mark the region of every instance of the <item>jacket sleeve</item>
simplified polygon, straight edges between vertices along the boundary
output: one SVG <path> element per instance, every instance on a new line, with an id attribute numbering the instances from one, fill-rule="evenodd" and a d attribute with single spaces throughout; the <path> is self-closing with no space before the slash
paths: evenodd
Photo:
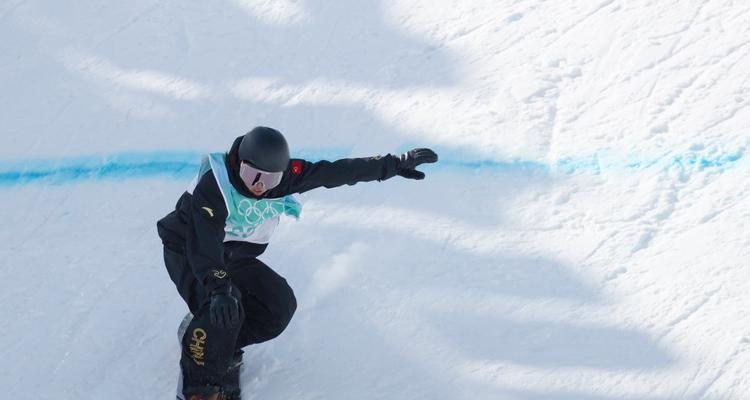
<path id="1" fill-rule="evenodd" d="M 333 162 L 329 161 L 310 162 L 305 160 L 293 159 L 290 163 L 288 185 L 285 192 L 292 193 L 302 193 L 320 187 L 332 188 L 343 185 L 353 185 L 359 182 L 380 181 L 388 179 L 396 175 L 399 160 L 397 156 L 386 154 L 388 155 L 363 158 L 355 158 L 341 159 Z"/>
<path id="2" fill-rule="evenodd" d="M 224 231 L 225 223 L 228 212 L 219 188 L 213 173 L 207 172 L 201 178 L 193 191 L 186 239 L 186 252 L 188 261 L 196 277 L 206 288 L 207 293 L 219 286 L 229 283 L 229 277 L 224 265 Z"/>

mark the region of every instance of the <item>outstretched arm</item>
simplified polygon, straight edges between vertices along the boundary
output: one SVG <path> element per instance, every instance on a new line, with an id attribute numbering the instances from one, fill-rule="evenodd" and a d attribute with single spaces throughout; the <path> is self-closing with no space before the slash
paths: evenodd
<path id="1" fill-rule="evenodd" d="M 302 193 L 320 187 L 332 188 L 344 185 L 353 185 L 359 182 L 364 182 L 389 179 L 395 175 L 398 162 L 398 158 L 389 154 L 381 157 L 355 158 L 341 159 L 333 162 L 329 161 L 310 162 L 305 160 L 292 160 L 289 170 L 288 193 Z"/>
<path id="2" fill-rule="evenodd" d="M 280 189 L 286 193 L 302 193 L 320 187 L 332 188 L 343 185 L 353 185 L 359 182 L 378 181 L 385 180 L 397 175 L 412 179 L 424 179 L 424 173 L 415 170 L 416 166 L 423 163 L 437 162 L 437 155 L 430 149 L 415 149 L 399 157 L 391 154 L 375 157 L 342 159 L 335 161 L 320 161 L 315 163 L 304 160 L 293 159 L 287 172 L 287 176 Z"/>

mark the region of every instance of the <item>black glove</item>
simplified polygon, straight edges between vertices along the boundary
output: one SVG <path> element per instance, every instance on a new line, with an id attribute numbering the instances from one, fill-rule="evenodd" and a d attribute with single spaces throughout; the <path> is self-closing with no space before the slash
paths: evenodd
<path id="1" fill-rule="evenodd" d="M 425 178 L 425 174 L 422 172 L 414 169 L 419 165 L 425 163 L 434 163 L 438 161 L 438 155 L 430 149 L 426 148 L 417 148 L 409 151 L 401 155 L 397 168 L 397 174 L 405 178 L 420 180 Z"/>
<path id="2" fill-rule="evenodd" d="M 240 322 L 239 311 L 239 307 L 237 299 L 232 293 L 232 285 L 224 285 L 211 291 L 210 298 L 210 318 L 211 324 L 219 328 L 226 329 L 236 326 Z"/>

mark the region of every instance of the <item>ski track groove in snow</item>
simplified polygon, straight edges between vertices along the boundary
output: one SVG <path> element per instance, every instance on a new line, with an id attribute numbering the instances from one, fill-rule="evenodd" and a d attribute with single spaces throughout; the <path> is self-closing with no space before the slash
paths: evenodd
<path id="1" fill-rule="evenodd" d="M 683 309 L 683 313 L 679 315 L 672 320 L 666 323 L 666 330 L 662 336 L 663 337 L 667 336 L 670 332 L 683 322 L 687 320 L 695 314 L 700 310 L 710 301 L 713 296 L 721 290 L 721 288 L 717 288 L 705 294 L 701 299 L 696 301 L 696 303 L 687 307 Z"/>
<path id="2" fill-rule="evenodd" d="M 32 0 L 21 0 L 13 5 L 5 12 L 1 15 L 0 16 L 0 21 L 4 20 L 8 17 L 17 9 Z"/>
<path id="3" fill-rule="evenodd" d="M 593 10 L 588 13 L 582 18 L 562 30 L 562 32 L 549 44 L 554 44 L 568 34 L 569 32 L 578 27 L 605 8 L 613 3 L 616 0 L 603 0 L 599 5 L 595 6 Z"/>
<path id="4" fill-rule="evenodd" d="M 688 22 L 682 27 L 675 31 L 651 37 L 654 39 L 660 39 L 673 36 L 676 36 L 686 32 L 694 25 L 697 19 L 700 15 L 705 6 L 709 2 L 702 2 L 696 9 L 696 10 L 689 22 Z"/>
<path id="5" fill-rule="evenodd" d="M 130 18 L 127 22 L 119 26 L 104 37 L 104 38 L 94 45 L 94 49 L 97 49 L 103 46 L 114 38 L 122 33 L 132 26 L 138 23 L 143 18 L 154 12 L 156 10 L 163 6 L 163 1 L 158 1 L 152 5 L 137 13 L 134 17 Z"/>
<path id="6" fill-rule="evenodd" d="M 716 383 L 724 374 L 728 366 L 732 364 L 736 360 L 738 356 L 746 351 L 748 347 L 748 342 L 743 338 L 738 345 L 736 350 L 725 360 L 717 370 L 714 377 L 708 382 L 703 385 L 696 393 L 694 397 L 698 400 L 707 399 L 711 399 L 714 397 L 707 397 L 707 394 Z"/>

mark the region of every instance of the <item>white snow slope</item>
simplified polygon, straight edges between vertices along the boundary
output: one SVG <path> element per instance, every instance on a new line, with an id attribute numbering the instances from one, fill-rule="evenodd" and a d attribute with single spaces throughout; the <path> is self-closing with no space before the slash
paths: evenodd
<path id="1" fill-rule="evenodd" d="M 296 154 L 315 159 L 367 156 L 429 145 L 441 154 L 441 163 L 425 167 L 426 181 L 392 180 L 306 193 L 301 221 L 284 220 L 263 260 L 289 279 L 301 305 L 287 331 L 276 340 L 249 348 L 243 374 L 245 399 L 452 399 L 585 400 L 750 399 L 750 307 L 747 257 L 750 246 L 750 186 L 747 148 L 750 143 L 750 2 L 737 0 L 380 0 L 77 1 L 0 0 L 0 219 L 0 306 L 4 343 L 0 347 L 2 399 L 174 399 L 179 351 L 175 331 L 186 309 L 165 272 L 154 222 L 169 211 L 190 180 L 200 153 L 227 149 L 234 138 L 256 125 L 272 125 L 286 134 Z"/>

